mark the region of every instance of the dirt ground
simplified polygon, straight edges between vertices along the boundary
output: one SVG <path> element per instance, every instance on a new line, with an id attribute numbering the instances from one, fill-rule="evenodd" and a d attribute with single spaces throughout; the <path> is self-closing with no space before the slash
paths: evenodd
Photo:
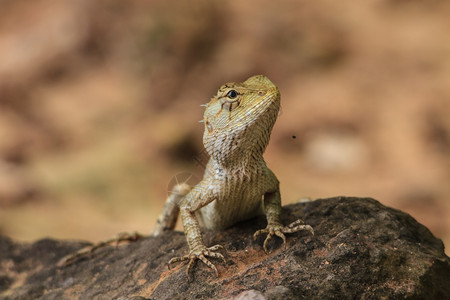
<path id="1" fill-rule="evenodd" d="M 19 240 L 33 240 L 44 237 L 101 240 L 123 231 L 149 233 L 177 175 L 201 178 L 205 157 L 202 146 L 202 104 L 208 102 L 221 84 L 230 81 L 242 81 L 251 75 L 264 74 L 279 86 L 282 97 L 282 109 L 265 156 L 268 164 L 280 180 L 283 203 L 291 203 L 303 197 L 320 198 L 342 195 L 372 197 L 386 205 L 406 211 L 426 226 L 449 247 L 450 243 L 450 20 L 450 3 L 446 1 L 382 0 L 356 1 L 170 1 L 119 1 L 2 0 L 0 8 L 0 232 Z"/>

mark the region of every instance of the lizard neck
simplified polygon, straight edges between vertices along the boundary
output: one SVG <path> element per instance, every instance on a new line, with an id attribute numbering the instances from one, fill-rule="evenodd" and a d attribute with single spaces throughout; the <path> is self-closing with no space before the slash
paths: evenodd
<path id="1" fill-rule="evenodd" d="M 259 126 L 252 126 L 253 128 L 248 127 L 240 129 L 243 132 L 234 131 L 233 134 L 228 134 L 224 132 L 217 135 L 212 143 L 205 143 L 205 147 L 211 158 L 220 166 L 229 170 L 246 168 L 246 166 L 258 165 L 260 162 L 264 162 L 263 158 L 263 154 L 270 138 L 270 130 L 267 130 L 267 127 L 263 128 L 256 128 Z"/>
<path id="2" fill-rule="evenodd" d="M 220 166 L 228 170 L 236 169 L 240 170 L 245 169 L 251 169 L 252 166 L 259 166 L 261 162 L 265 163 L 262 156 L 268 144 L 273 126 L 278 115 L 279 105 L 274 105 L 262 114 L 254 118 L 253 122 L 241 123 L 243 122 L 235 122 L 228 127 L 210 132 L 205 127 L 204 139 L 204 145 L 206 150 L 212 159 Z"/>
<path id="3" fill-rule="evenodd" d="M 241 160 L 232 164 L 224 164 L 218 161 L 213 158 L 210 159 L 209 164 L 209 170 L 211 175 L 215 178 L 220 180 L 221 179 L 230 178 L 234 180 L 241 181 L 245 180 L 245 178 L 249 179 L 256 174 L 261 174 L 262 170 L 266 169 L 266 164 L 262 156 L 254 157 L 249 159 Z"/>

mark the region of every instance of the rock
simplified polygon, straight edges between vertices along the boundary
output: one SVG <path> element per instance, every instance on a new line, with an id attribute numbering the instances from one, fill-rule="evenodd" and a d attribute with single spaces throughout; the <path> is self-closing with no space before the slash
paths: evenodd
<path id="1" fill-rule="evenodd" d="M 315 237 L 303 232 L 289 235 L 285 251 L 279 239 L 271 243 L 272 253 L 266 255 L 262 249 L 262 238 L 254 242 L 252 236 L 256 230 L 265 226 L 265 219 L 261 217 L 247 221 L 225 231 L 218 232 L 206 231 L 204 237 L 207 245 L 222 244 L 228 250 L 227 264 L 214 260 L 220 274 L 219 279 L 203 264 L 197 262 L 189 280 L 185 274 L 186 266 L 176 266 L 169 271 L 166 264 L 170 258 L 186 254 L 188 248 L 182 232 L 171 232 L 156 238 L 150 237 L 119 246 L 100 249 L 89 257 L 81 258 L 70 266 L 58 267 L 57 263 L 62 257 L 83 247 L 85 243 L 44 239 L 31 244 L 17 243 L 5 237 L 0 237 L 0 299 L 200 299 L 426 299 L 450 299 L 450 259 L 444 253 L 443 243 L 432 235 L 430 231 L 407 214 L 384 206 L 375 200 L 366 198 L 337 197 L 286 206 L 283 211 L 283 220 L 286 224 L 300 217 L 315 229 Z"/>

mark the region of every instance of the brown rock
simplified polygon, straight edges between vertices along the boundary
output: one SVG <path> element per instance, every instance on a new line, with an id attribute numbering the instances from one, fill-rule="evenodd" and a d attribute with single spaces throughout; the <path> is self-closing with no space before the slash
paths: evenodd
<path id="1" fill-rule="evenodd" d="M 234 299 L 437 299 L 450 299 L 450 259 L 444 253 L 444 247 L 441 241 L 433 236 L 430 231 L 407 214 L 384 206 L 372 199 L 339 197 L 292 205 L 284 208 L 283 219 L 286 224 L 300 217 L 315 228 L 314 238 L 305 233 L 297 233 L 288 237 L 286 250 L 282 249 L 280 240 L 271 243 L 274 252 L 265 255 L 260 240 L 253 242 L 252 233 L 266 224 L 264 218 L 253 219 L 221 232 L 205 232 L 206 244 L 222 244 L 228 251 L 227 266 L 215 260 L 220 273 L 219 279 L 207 268 L 198 262 L 189 281 L 186 277 L 184 266 L 177 266 L 171 270 L 167 270 L 167 262 L 171 257 L 186 254 L 187 248 L 183 233 L 172 232 L 156 238 L 150 237 L 122 246 L 117 249 L 110 247 L 99 250 L 89 258 L 82 258 L 70 266 L 58 267 L 57 262 L 64 256 L 82 247 L 83 243 L 59 241 L 47 239 L 30 244 L 16 243 L 5 237 L 0 237 L 0 299 Z"/>

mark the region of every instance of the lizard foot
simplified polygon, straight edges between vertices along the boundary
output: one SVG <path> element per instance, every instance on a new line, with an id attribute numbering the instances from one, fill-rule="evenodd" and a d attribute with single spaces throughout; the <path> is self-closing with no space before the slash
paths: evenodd
<path id="1" fill-rule="evenodd" d="M 115 245 L 113 246 L 118 247 L 119 243 L 123 241 L 129 241 L 127 242 L 135 241 L 142 238 L 143 236 L 136 232 L 131 234 L 129 233 L 119 233 L 117 237 L 112 238 L 105 241 L 100 242 L 96 244 L 85 247 L 72 254 L 68 255 L 64 257 L 58 262 L 58 266 L 67 266 L 73 263 L 79 258 L 87 255 L 90 256 L 96 249 L 103 248 L 110 245 Z"/>
<path id="2" fill-rule="evenodd" d="M 309 225 L 305 225 L 301 218 L 286 226 L 281 225 L 283 224 L 268 224 L 266 228 L 256 231 L 254 236 L 255 241 L 257 237 L 262 234 L 268 234 L 264 242 L 263 246 L 265 253 L 271 253 L 267 249 L 268 242 L 274 235 L 280 237 L 283 241 L 284 249 L 286 246 L 286 240 L 285 233 L 292 233 L 304 230 L 310 231 L 313 236 L 314 234 L 314 229 Z"/>
<path id="3" fill-rule="evenodd" d="M 175 257 L 170 260 L 168 264 L 169 270 L 172 264 L 184 261 L 188 261 L 187 270 L 186 268 L 186 273 L 189 279 L 189 272 L 195 261 L 199 259 L 209 267 L 215 271 L 217 277 L 219 276 L 218 271 L 215 265 L 209 261 L 206 257 L 210 257 L 217 258 L 221 259 L 225 264 L 226 262 L 225 257 L 220 253 L 215 251 L 220 249 L 224 250 L 223 246 L 219 245 L 216 245 L 208 248 L 204 247 L 197 250 L 193 250 L 187 255 L 180 257 Z"/>

